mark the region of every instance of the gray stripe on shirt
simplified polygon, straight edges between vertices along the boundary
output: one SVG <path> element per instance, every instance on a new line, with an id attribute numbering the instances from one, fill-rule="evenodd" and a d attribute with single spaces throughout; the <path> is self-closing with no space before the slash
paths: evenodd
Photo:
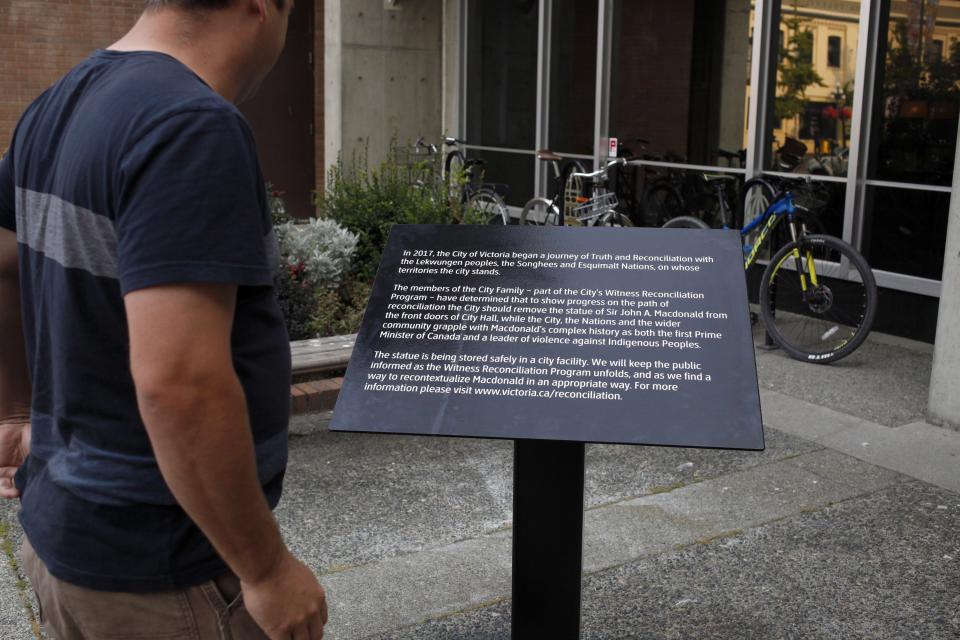
<path id="1" fill-rule="evenodd" d="M 117 236 L 112 221 L 108 218 L 73 204 L 53 195 L 18 188 L 16 192 L 16 212 L 18 241 L 67 268 L 81 269 L 95 276 L 117 278 Z"/>
<path id="2" fill-rule="evenodd" d="M 264 238 L 266 256 L 268 265 L 272 273 L 276 273 L 280 269 L 281 255 L 279 241 L 274 227 L 270 227 L 272 228 Z"/>

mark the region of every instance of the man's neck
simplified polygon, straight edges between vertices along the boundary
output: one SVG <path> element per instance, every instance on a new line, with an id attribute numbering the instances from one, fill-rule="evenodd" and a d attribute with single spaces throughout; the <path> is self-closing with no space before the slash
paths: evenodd
<path id="1" fill-rule="evenodd" d="M 175 10 L 146 11 L 131 30 L 119 40 L 108 47 L 109 51 L 155 51 L 172 56 L 193 71 L 216 92 L 231 102 L 235 103 L 241 90 L 234 76 L 229 70 L 236 66 L 229 63 L 232 52 L 229 42 L 219 36 L 222 29 L 201 18 L 186 16 Z"/>

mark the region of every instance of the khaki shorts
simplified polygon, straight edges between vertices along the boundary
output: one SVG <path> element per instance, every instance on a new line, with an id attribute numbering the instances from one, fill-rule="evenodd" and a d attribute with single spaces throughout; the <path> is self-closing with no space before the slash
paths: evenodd
<path id="1" fill-rule="evenodd" d="M 107 592 L 87 589 L 61 581 L 51 575 L 25 537 L 19 555 L 23 569 L 29 579 L 39 603 L 41 624 L 49 637 L 56 640 L 209 640 L 262 640 L 267 638 L 243 607 L 239 578 L 230 573 L 208 582 L 182 590 L 148 593 Z"/>

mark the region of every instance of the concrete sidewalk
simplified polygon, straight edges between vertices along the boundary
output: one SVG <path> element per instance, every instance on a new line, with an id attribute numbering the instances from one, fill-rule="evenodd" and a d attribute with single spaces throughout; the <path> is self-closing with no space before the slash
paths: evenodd
<path id="1" fill-rule="evenodd" d="M 763 453 L 596 445 L 587 447 L 587 511 L 584 543 L 583 638 L 899 638 L 957 639 L 960 635 L 960 434 L 923 423 L 931 359 L 929 346 L 875 336 L 851 357 L 828 367 L 795 362 L 774 351 L 757 351 L 767 448 Z M 332 603 L 328 638 L 509 638 L 512 453 L 511 442 L 328 433 L 323 415 L 297 417 L 293 425 L 287 492 L 277 514 L 289 543 L 322 577 Z M 0 562 L 0 638 L 37 638 L 25 590 L 10 562 Z M 0 510 L 2 542 L 7 553 L 20 542 L 13 504 Z"/>

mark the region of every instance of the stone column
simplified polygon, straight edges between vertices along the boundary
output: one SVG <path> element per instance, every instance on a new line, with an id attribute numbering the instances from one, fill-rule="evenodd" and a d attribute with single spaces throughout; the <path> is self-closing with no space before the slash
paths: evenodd
<path id="1" fill-rule="evenodd" d="M 928 407 L 928 418 L 931 422 L 960 430 L 960 146 L 958 146 L 953 177 L 953 191 L 950 202 L 940 301 Z"/>

